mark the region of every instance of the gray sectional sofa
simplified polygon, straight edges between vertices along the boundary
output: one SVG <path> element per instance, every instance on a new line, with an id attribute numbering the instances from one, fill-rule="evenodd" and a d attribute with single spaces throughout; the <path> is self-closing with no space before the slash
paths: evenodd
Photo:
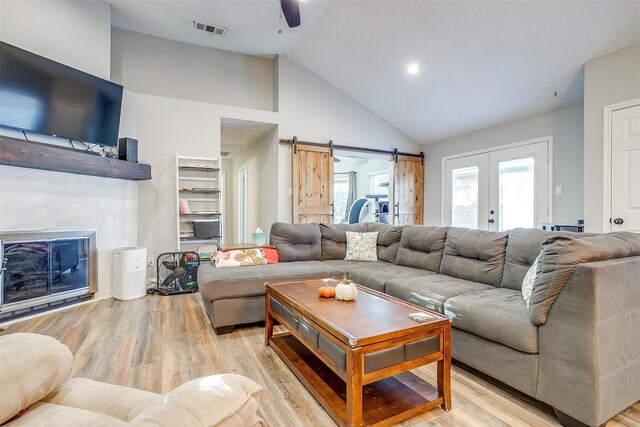
<path id="1" fill-rule="evenodd" d="M 391 226 L 374 223 L 349 225 L 313 224 L 296 225 L 277 223 L 271 229 L 270 241 L 280 253 L 280 263 L 253 267 L 216 268 L 209 264 L 200 266 L 198 277 L 202 300 L 217 333 L 231 332 L 234 325 L 264 320 L 264 281 L 347 274 L 354 282 L 418 305 L 447 314 L 453 319 L 452 357 L 552 407 L 564 425 L 599 425 L 640 399 L 640 236 L 631 233 L 591 234 L 552 233 L 534 229 L 517 229 L 506 232 L 489 232 L 457 228 L 418 226 Z M 378 232 L 377 262 L 345 261 L 347 231 Z M 526 305 L 521 292 L 522 280 L 543 249 L 530 308 Z"/>

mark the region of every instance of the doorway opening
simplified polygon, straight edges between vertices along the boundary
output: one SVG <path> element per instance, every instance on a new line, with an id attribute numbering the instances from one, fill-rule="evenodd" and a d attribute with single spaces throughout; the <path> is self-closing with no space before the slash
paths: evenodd
<path id="1" fill-rule="evenodd" d="M 252 233 L 259 228 L 267 234 L 273 222 L 277 221 L 278 167 L 278 130 L 275 124 L 236 119 L 221 118 L 221 163 L 224 176 L 224 195 L 223 208 L 225 212 L 223 219 L 223 235 L 228 236 L 225 240 L 226 244 L 252 243 Z"/>
<path id="2" fill-rule="evenodd" d="M 379 222 L 387 224 L 393 223 L 393 219 L 390 215 L 393 204 L 390 198 L 393 194 L 393 170 L 394 162 L 387 156 L 380 156 L 364 153 L 360 157 L 352 152 L 343 152 L 336 150 L 334 154 L 334 183 L 333 187 L 334 223 L 346 223 Z"/>

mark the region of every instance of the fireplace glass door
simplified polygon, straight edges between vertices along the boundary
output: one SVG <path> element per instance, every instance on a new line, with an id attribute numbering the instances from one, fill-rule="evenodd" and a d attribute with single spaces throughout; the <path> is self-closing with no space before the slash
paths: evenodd
<path id="1" fill-rule="evenodd" d="M 87 237 L 83 239 L 75 239 L 52 241 L 51 246 L 51 293 L 56 293 L 79 289 L 88 286 L 88 254 L 89 242 Z"/>
<path id="2" fill-rule="evenodd" d="M 3 303 L 8 304 L 48 295 L 49 291 L 49 241 L 35 241 L 20 243 L 5 243 L 3 249 L 6 270 L 3 275 Z"/>
<path id="3" fill-rule="evenodd" d="M 9 304 L 69 291 L 87 288 L 89 283 L 89 263 L 88 259 L 89 245 L 89 237 L 43 241 L 21 242 L 4 242 L 2 246 L 5 270 L 2 276 L 3 293 L 2 304 Z"/>

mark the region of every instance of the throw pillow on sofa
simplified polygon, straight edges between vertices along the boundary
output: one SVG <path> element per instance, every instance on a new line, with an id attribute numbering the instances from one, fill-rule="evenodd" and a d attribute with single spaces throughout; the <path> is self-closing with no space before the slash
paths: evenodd
<path id="1" fill-rule="evenodd" d="M 526 274 L 523 280 L 521 289 L 523 298 L 528 308 L 530 305 L 530 301 L 533 289 L 533 287 L 537 274 L 537 266 L 540 259 L 540 255 L 538 255 L 529 269 Z"/>
<path id="2" fill-rule="evenodd" d="M 267 261 L 267 264 L 275 264 L 279 263 L 279 255 L 277 250 L 273 248 L 262 248 L 263 255 Z"/>
<path id="3" fill-rule="evenodd" d="M 361 233 L 346 231 L 346 253 L 345 260 L 373 261 L 377 261 L 377 246 L 378 232 L 367 232 Z"/>
<path id="4" fill-rule="evenodd" d="M 258 248 L 256 249 L 246 249 L 226 251 L 216 251 L 212 256 L 212 261 L 217 268 L 229 267 L 250 266 L 263 265 L 268 263 L 267 259 L 264 255 L 264 252 Z"/>

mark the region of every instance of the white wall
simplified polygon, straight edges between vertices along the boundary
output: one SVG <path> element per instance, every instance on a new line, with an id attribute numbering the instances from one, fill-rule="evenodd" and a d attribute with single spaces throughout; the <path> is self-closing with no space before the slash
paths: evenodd
<path id="1" fill-rule="evenodd" d="M 426 162 L 425 167 L 425 225 L 441 225 L 442 175 L 442 157 L 458 154 L 551 135 L 553 139 L 553 185 L 563 185 L 563 196 L 553 196 L 553 222 L 567 224 L 576 224 L 578 219 L 584 219 L 583 200 L 583 106 L 578 105 L 525 119 L 501 126 L 425 145 Z"/>
<path id="2" fill-rule="evenodd" d="M 221 117 L 235 118 L 261 122 L 273 122 L 275 113 L 150 95 L 135 94 L 135 109 L 136 133 L 139 144 L 139 160 L 152 164 L 152 180 L 140 182 L 138 192 L 138 241 L 141 246 L 147 247 L 149 255 L 155 257 L 160 253 L 177 249 L 177 243 L 175 163 L 176 154 L 220 158 L 220 129 Z"/>
<path id="3" fill-rule="evenodd" d="M 111 296 L 111 251 L 119 247 L 136 245 L 136 203 L 137 193 L 136 182 L 4 166 L 0 166 L 0 230 L 67 228 L 98 228 L 98 297 Z M 0 6 L 0 40 L 103 78 L 110 78 L 110 5 L 100 1 L 21 1 L 1 1 Z M 121 127 L 121 133 L 135 136 L 135 127 L 131 120 L 125 120 Z M 125 96 L 125 106 L 129 106 L 133 100 Z M 16 135 L 14 133 L 0 130 L 0 133 Z"/>
<path id="4" fill-rule="evenodd" d="M 231 54 L 235 59 L 225 65 L 221 80 L 211 79 L 209 74 L 194 70 L 204 64 L 213 69 L 220 66 L 221 52 L 114 29 L 112 52 L 112 72 L 114 79 L 133 92 L 145 92 L 133 94 L 135 107 L 123 110 L 123 116 L 134 114 L 141 161 L 152 163 L 152 180 L 141 184 L 138 205 L 139 244 L 148 247 L 150 256 L 176 248 L 174 161 L 175 153 L 218 157 L 220 150 L 220 118 L 225 117 L 279 125 L 277 138 L 289 138 L 296 134 L 301 140 L 326 141 L 333 139 L 335 143 L 385 149 L 399 148 L 406 151 L 420 151 L 421 147 L 392 126 L 312 73 L 284 56 L 273 61 Z M 260 189 L 278 203 L 261 203 L 268 207 L 264 219 L 255 220 L 256 225 L 267 231 L 274 220 L 291 221 L 291 199 L 289 191 L 291 183 L 291 154 L 288 148 L 279 145 L 277 149 L 277 166 L 262 170 L 278 177 L 261 180 Z M 247 75 L 247 69 L 257 67 L 260 71 L 258 91 L 271 90 L 271 96 L 260 96 L 261 101 L 255 104 L 248 103 L 246 89 L 257 83 Z M 167 65 L 155 56 L 164 56 L 172 62 Z M 269 72 L 263 70 L 264 60 L 269 66 Z M 219 89 L 226 91 L 223 96 L 215 92 Z M 148 55 L 147 51 L 156 53 L 143 60 Z M 241 104 L 252 108 L 235 107 Z M 209 57 L 203 64 L 202 56 Z M 242 78 L 240 83 L 234 77 Z"/>
<path id="5" fill-rule="evenodd" d="M 584 114 L 584 187 L 585 225 L 586 231 L 600 232 L 604 231 L 604 223 L 609 218 L 603 218 L 603 180 L 604 176 L 603 167 L 603 107 L 634 99 L 640 98 L 640 43 L 626 48 L 585 63 Z"/>
<path id="6" fill-rule="evenodd" d="M 105 79 L 110 79 L 110 40 L 111 12 L 110 5 L 102 1 L 71 1 L 59 0 L 55 1 L 45 0 L 40 1 L 26 0 L 1 0 L 0 5 L 0 39 L 5 42 Z"/>
<path id="7" fill-rule="evenodd" d="M 181 99 L 273 111 L 273 67 L 272 60 L 234 53 L 172 41 L 116 28 L 112 28 L 112 80 L 121 83 L 126 83 L 126 87 L 134 92 Z"/>

